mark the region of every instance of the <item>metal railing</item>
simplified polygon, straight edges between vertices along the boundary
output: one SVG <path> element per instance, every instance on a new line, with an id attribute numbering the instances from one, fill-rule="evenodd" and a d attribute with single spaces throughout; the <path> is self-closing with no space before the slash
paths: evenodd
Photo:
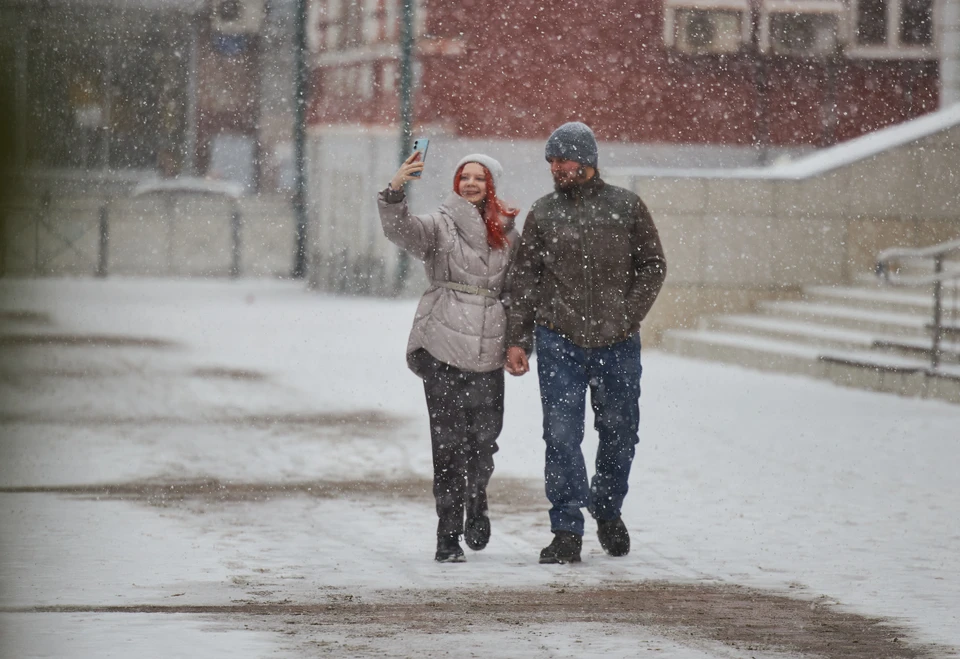
<path id="1" fill-rule="evenodd" d="M 931 347 L 930 351 L 931 369 L 938 369 L 942 358 L 942 345 L 944 332 L 943 313 L 943 284 L 947 281 L 960 281 L 960 266 L 950 264 L 954 267 L 944 268 L 947 257 L 956 253 L 960 254 L 960 239 L 922 248 L 893 248 L 882 251 L 877 257 L 876 274 L 886 282 L 895 285 L 910 286 L 933 285 L 933 317 L 931 325 Z M 932 274 L 911 275 L 895 272 L 892 265 L 897 263 L 918 262 L 932 264 Z"/>

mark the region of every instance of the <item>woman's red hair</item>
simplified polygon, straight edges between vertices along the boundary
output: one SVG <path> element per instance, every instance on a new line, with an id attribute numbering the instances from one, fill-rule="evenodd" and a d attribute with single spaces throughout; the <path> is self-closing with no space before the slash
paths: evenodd
<path id="1" fill-rule="evenodd" d="M 508 243 L 504 225 L 501 216 L 512 218 L 519 214 L 519 210 L 507 205 L 497 197 L 493 177 L 487 168 L 480 163 L 476 163 L 483 168 L 486 184 L 486 195 L 481 210 L 481 214 L 486 227 L 488 244 L 495 249 L 500 249 L 506 247 Z M 459 183 L 464 167 L 469 163 L 465 163 L 456 170 L 454 180 L 454 192 L 459 194 Z"/>

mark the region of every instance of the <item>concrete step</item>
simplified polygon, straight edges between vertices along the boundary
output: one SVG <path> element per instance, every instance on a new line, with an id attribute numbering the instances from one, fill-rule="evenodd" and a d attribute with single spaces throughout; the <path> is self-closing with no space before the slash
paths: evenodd
<path id="1" fill-rule="evenodd" d="M 926 291 L 916 290 L 904 290 L 887 287 L 869 288 L 815 286 L 804 288 L 803 299 L 808 302 L 822 304 L 835 304 L 867 310 L 896 312 L 901 313 L 913 313 L 932 314 L 933 304 L 932 288 Z"/>
<path id="2" fill-rule="evenodd" d="M 916 360 L 891 363 L 885 358 L 877 359 L 875 355 L 858 355 L 824 353 L 819 359 L 825 364 L 824 376 L 839 385 L 906 396 L 934 399 L 960 404 L 960 366 L 941 366 L 934 370 Z"/>
<path id="3" fill-rule="evenodd" d="M 665 334 L 662 346 L 665 350 L 682 356 L 726 363 L 756 370 L 802 375 L 826 379 L 838 385 L 894 394 L 937 399 L 960 404 L 960 365 L 942 366 L 935 371 L 931 371 L 927 360 L 880 353 L 876 351 L 824 349 L 788 340 L 777 340 L 742 334 L 703 330 L 672 330 Z"/>
<path id="4" fill-rule="evenodd" d="M 930 336 L 910 337 L 894 334 L 881 334 L 860 330 L 848 329 L 831 325 L 785 319 L 779 317 L 743 314 L 709 317 L 702 321 L 702 328 L 731 334 L 738 333 L 779 340 L 786 340 L 820 347 L 847 350 L 866 350 L 896 352 L 922 359 L 928 359 L 932 342 Z M 960 362 L 960 342 L 944 340 L 940 347 L 943 361 Z"/>
<path id="5" fill-rule="evenodd" d="M 929 397 L 960 403 L 960 322 L 948 308 L 945 314 L 946 331 L 940 346 L 940 363 L 936 369 L 931 368 L 931 347 L 932 295 L 920 289 L 902 289 L 869 285 L 861 287 L 809 287 L 801 300 L 760 302 L 756 313 L 718 316 L 701 319 L 700 329 L 667 331 L 661 344 L 665 350 L 685 356 L 734 364 L 753 369 L 803 375 L 827 379 L 841 385 L 913 396 Z"/>
<path id="6" fill-rule="evenodd" d="M 753 337 L 746 334 L 704 330 L 670 330 L 664 335 L 661 347 L 670 352 L 683 356 L 732 364 L 763 371 L 773 371 L 822 377 L 823 367 L 818 361 L 819 353 L 818 348 L 790 341 Z"/>
<path id="7" fill-rule="evenodd" d="M 803 299 L 808 302 L 820 304 L 835 304 L 867 310 L 920 314 L 932 319 L 933 305 L 933 286 L 927 286 L 920 289 L 913 288 L 905 289 L 886 286 L 873 288 L 859 287 L 834 287 L 818 286 L 805 288 Z M 960 321 L 960 288 L 952 286 L 943 290 L 941 301 L 941 307 L 944 318 Z"/>
<path id="8" fill-rule="evenodd" d="M 926 335 L 926 328 L 931 319 L 925 314 L 869 310 L 837 304 L 814 303 L 801 300 L 799 301 L 775 301 L 758 303 L 757 310 L 761 314 L 800 321 L 831 325 L 842 328 L 858 330 L 880 334 L 919 337 Z"/>
<path id="9" fill-rule="evenodd" d="M 907 286 L 890 284 L 873 274 L 862 273 L 852 278 L 855 288 L 870 289 L 877 289 L 902 292 L 910 292 L 922 294 L 932 294 L 932 284 L 914 285 Z M 943 281 L 943 291 L 960 290 L 960 280 Z M 944 265 L 949 265 L 950 271 L 960 272 L 960 261 Z M 913 272 L 910 274 L 932 274 L 932 267 L 921 272 Z"/>

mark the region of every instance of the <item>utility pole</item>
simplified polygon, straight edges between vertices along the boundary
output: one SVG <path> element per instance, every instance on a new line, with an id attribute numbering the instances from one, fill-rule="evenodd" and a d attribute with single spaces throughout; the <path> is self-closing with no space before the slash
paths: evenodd
<path id="1" fill-rule="evenodd" d="M 198 68 L 199 64 L 198 47 L 198 16 L 191 16 L 188 33 L 189 44 L 188 65 L 186 87 L 185 128 L 182 173 L 187 176 L 196 176 L 197 172 L 196 162 L 198 138 Z"/>
<path id="2" fill-rule="evenodd" d="M 769 144 L 770 140 L 769 131 L 767 99 L 769 90 L 765 56 L 760 41 L 760 31 L 762 19 L 759 2 L 754 1 L 750 3 L 751 37 L 749 48 L 750 55 L 753 59 L 752 65 L 756 97 L 755 114 L 755 144 L 758 148 L 758 165 L 767 166 L 769 159 Z"/>
<path id="3" fill-rule="evenodd" d="M 838 111 L 838 78 L 842 52 L 842 48 L 838 37 L 833 48 L 822 60 L 825 69 L 826 75 L 822 121 L 822 128 L 821 147 L 831 146 L 836 143 L 837 131 L 839 118 Z"/>
<path id="4" fill-rule="evenodd" d="M 292 277 L 302 279 L 306 273 L 307 226 L 305 164 L 305 128 L 307 69 L 305 58 L 306 40 L 307 0 L 296 0 L 296 20 L 294 50 L 295 74 L 294 121 L 293 125 L 295 181 L 292 203 L 296 225 L 295 252 Z"/>
<path id="5" fill-rule="evenodd" d="M 399 160 L 400 164 L 410 155 L 412 144 L 412 115 L 413 105 L 412 90 L 413 84 L 414 0 L 401 0 L 400 61 L 399 73 L 400 81 L 400 129 Z M 409 267 L 408 254 L 403 250 L 399 250 L 395 287 L 395 292 L 400 294 L 406 281 Z"/>

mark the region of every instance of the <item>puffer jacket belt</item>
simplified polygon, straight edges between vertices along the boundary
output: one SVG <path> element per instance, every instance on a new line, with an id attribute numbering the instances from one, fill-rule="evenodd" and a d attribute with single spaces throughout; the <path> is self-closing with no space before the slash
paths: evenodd
<path id="1" fill-rule="evenodd" d="M 497 292 L 489 289 L 448 281 L 433 281 L 432 285 L 468 294 L 477 295 L 493 299 L 497 299 L 501 296 Z"/>

